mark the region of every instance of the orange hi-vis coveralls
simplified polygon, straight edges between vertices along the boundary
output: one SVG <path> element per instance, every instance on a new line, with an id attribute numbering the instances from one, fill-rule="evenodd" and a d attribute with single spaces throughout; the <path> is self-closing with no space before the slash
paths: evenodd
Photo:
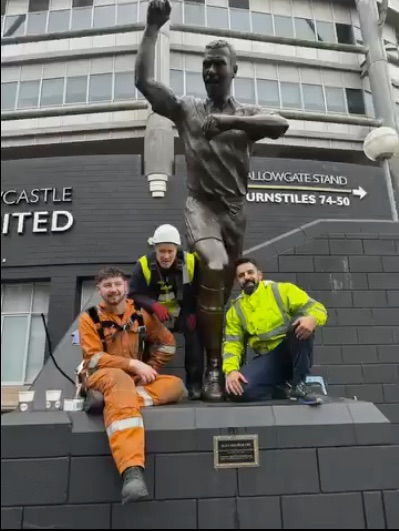
<path id="1" fill-rule="evenodd" d="M 80 341 L 84 357 L 84 372 L 86 376 L 85 387 L 101 392 L 104 397 L 104 420 L 111 450 L 120 475 L 127 468 L 134 466 L 144 467 L 144 426 L 140 411 L 141 407 L 177 402 L 185 395 L 185 389 L 182 380 L 174 376 L 159 375 L 153 383 L 146 385 L 140 385 L 130 366 L 130 359 L 141 359 L 139 329 L 139 323 L 131 317 L 138 313 L 132 300 L 127 300 L 126 312 L 122 317 L 106 312 L 104 303 L 99 305 L 98 312 L 101 323 L 107 321 L 107 325 L 104 329 L 106 348 L 104 349 L 98 331 L 98 327 L 86 312 L 82 314 L 79 324 Z M 146 329 L 145 341 L 151 345 L 151 352 L 147 363 L 157 371 L 175 354 L 175 338 L 159 321 L 156 317 L 141 311 Z M 108 322 L 113 322 L 120 326 L 113 330 Z M 126 328 L 121 331 L 121 326 Z"/>

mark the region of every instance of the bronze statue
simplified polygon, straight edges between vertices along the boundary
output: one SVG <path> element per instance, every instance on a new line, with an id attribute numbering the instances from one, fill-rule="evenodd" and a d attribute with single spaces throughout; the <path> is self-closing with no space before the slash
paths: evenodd
<path id="1" fill-rule="evenodd" d="M 255 105 L 244 105 L 237 102 L 230 94 L 232 82 L 238 70 L 235 51 L 228 42 L 217 40 L 207 45 L 203 62 L 203 77 L 208 97 L 205 101 L 189 96 L 177 98 L 172 90 L 154 79 L 155 46 L 160 28 L 169 20 L 171 9 L 169 0 L 153 0 L 148 4 L 147 23 L 136 61 L 135 82 L 137 87 L 153 107 L 154 112 L 164 116 L 174 122 L 184 143 L 187 168 L 187 180 L 188 196 L 185 209 L 185 219 L 189 244 L 202 258 L 198 299 L 198 317 L 207 357 L 207 368 L 203 389 L 203 399 L 208 400 L 220 400 L 223 395 L 221 356 L 224 305 L 228 300 L 234 280 L 234 262 L 241 255 L 246 224 L 245 205 L 250 158 L 253 145 L 256 141 L 266 137 L 276 139 L 285 134 L 288 128 L 288 122 L 278 114 L 266 111 Z"/>

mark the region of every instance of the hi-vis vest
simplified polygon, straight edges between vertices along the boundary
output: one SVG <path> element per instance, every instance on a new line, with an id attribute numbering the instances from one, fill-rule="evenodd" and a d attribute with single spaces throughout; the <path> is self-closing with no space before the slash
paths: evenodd
<path id="1" fill-rule="evenodd" d="M 177 257 L 177 269 L 181 271 L 181 275 L 177 274 L 175 277 L 177 280 L 177 285 L 175 288 L 172 284 L 167 284 L 160 276 L 155 256 L 155 252 L 153 255 L 145 255 L 139 259 L 143 273 L 148 286 L 153 286 L 156 291 L 159 292 L 158 298 L 158 302 L 165 306 L 171 315 L 175 317 L 179 315 L 183 297 L 184 286 L 193 282 L 195 269 L 195 254 L 186 252 L 178 252 Z M 178 293 L 175 292 L 176 287 Z"/>
<path id="2" fill-rule="evenodd" d="M 291 283 L 278 283 L 270 281 L 262 281 L 252 295 L 243 294 L 237 298 L 227 313 L 226 318 L 225 340 L 223 350 L 223 369 L 226 374 L 234 370 L 239 370 L 242 363 L 247 341 L 258 355 L 266 354 L 275 349 L 284 339 L 291 325 L 299 317 L 312 315 L 316 320 L 318 326 L 323 326 L 327 320 L 327 310 L 322 304 L 309 297 L 307 293 Z"/>

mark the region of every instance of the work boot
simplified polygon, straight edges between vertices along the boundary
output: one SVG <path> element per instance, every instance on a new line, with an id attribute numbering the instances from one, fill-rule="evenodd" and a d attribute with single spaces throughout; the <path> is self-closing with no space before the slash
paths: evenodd
<path id="1" fill-rule="evenodd" d="M 143 468 L 138 466 L 128 467 L 123 473 L 122 476 L 123 480 L 122 497 L 122 503 L 123 505 L 127 503 L 135 501 L 148 496 L 148 492 L 143 473 Z"/>
<path id="2" fill-rule="evenodd" d="M 202 399 L 201 398 L 202 393 L 201 384 L 199 383 L 195 383 L 191 384 L 187 384 L 188 398 L 193 401 Z"/>
<path id="3" fill-rule="evenodd" d="M 296 384 L 292 386 L 289 392 L 289 399 L 297 402 L 302 405 L 315 406 L 321 405 L 323 403 L 322 398 L 311 391 L 307 385 L 305 381 Z"/>
<path id="4" fill-rule="evenodd" d="M 223 400 L 224 395 L 223 384 L 222 385 L 223 377 L 220 369 L 216 367 L 208 369 L 205 376 L 205 379 L 202 390 L 202 397 L 204 401 L 215 402 Z"/>

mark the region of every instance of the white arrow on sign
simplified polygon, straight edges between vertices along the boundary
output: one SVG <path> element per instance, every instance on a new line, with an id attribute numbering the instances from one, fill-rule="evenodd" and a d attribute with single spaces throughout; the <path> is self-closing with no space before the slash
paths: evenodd
<path id="1" fill-rule="evenodd" d="M 356 189 L 352 190 L 352 194 L 359 197 L 361 200 L 369 194 L 360 186 Z"/>

